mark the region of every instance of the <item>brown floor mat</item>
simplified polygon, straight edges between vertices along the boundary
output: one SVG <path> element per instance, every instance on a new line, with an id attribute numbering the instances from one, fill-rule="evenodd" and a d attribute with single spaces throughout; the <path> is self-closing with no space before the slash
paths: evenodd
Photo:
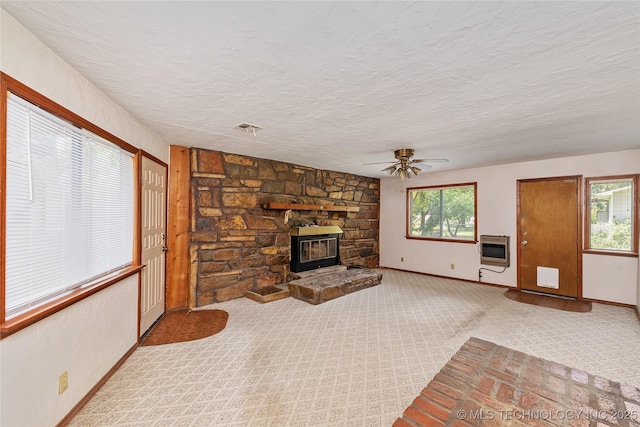
<path id="1" fill-rule="evenodd" d="M 515 301 L 550 308 L 573 312 L 589 312 L 592 310 L 592 306 L 591 302 L 580 301 L 569 299 L 523 292 L 517 290 L 511 289 L 506 291 L 504 295 L 508 298 Z"/>
<path id="2" fill-rule="evenodd" d="M 187 309 L 181 309 L 168 312 L 156 323 L 143 339 L 140 345 L 145 346 L 157 345 L 190 341 L 205 338 L 213 335 L 221 331 L 225 328 L 228 317 L 228 313 L 221 310 L 203 310 L 191 311 Z"/>

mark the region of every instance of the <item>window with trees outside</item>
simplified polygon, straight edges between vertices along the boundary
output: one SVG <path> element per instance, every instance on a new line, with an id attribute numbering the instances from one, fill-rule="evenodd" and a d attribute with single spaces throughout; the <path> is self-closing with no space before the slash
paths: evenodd
<path id="1" fill-rule="evenodd" d="M 636 196 L 638 175 L 625 176 L 592 178 L 586 178 L 586 198 L 587 202 L 585 232 L 585 248 L 589 251 L 602 251 L 614 254 L 629 255 L 638 254 L 637 213 L 637 203 Z"/>
<path id="2" fill-rule="evenodd" d="M 476 243 L 476 183 L 461 184 L 433 187 L 407 188 L 408 215 L 407 222 L 407 238 L 433 239 Z"/>

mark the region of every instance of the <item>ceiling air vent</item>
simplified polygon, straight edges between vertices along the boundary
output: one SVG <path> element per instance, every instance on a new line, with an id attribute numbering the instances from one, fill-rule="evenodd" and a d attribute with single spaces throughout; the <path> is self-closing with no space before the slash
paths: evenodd
<path id="1" fill-rule="evenodd" d="M 257 131 L 263 128 L 260 127 L 249 123 L 243 122 L 234 127 L 234 129 L 235 129 L 247 132 L 247 133 L 251 133 L 255 136 Z"/>

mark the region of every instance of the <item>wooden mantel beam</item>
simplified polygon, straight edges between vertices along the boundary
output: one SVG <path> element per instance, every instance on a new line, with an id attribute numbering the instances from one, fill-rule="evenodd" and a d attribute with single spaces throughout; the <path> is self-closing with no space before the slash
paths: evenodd
<path id="1" fill-rule="evenodd" d="M 314 210 L 321 211 L 352 212 L 359 212 L 361 207 L 355 206 L 331 205 L 296 204 L 294 203 L 273 202 L 269 202 L 262 205 L 263 209 L 282 210 L 305 210 L 310 211 Z"/>

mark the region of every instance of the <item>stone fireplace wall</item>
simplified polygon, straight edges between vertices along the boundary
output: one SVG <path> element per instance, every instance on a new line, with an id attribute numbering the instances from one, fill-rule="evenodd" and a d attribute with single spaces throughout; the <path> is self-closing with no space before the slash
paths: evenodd
<path id="1" fill-rule="evenodd" d="M 379 180 L 345 173 L 321 170 L 287 163 L 200 149 L 191 149 L 191 217 L 189 250 L 191 264 L 190 279 L 197 306 L 224 301 L 243 296 L 246 290 L 268 287 L 288 281 L 290 246 L 289 228 L 311 220 L 318 225 L 338 225 L 344 230 L 340 243 L 341 264 L 352 266 L 377 267 L 379 260 L 378 242 L 379 228 Z M 356 206 L 360 208 L 359 212 L 333 212 L 325 210 L 292 210 L 288 223 L 284 223 L 285 211 L 264 208 L 268 202 L 294 203 L 298 204 Z"/>

